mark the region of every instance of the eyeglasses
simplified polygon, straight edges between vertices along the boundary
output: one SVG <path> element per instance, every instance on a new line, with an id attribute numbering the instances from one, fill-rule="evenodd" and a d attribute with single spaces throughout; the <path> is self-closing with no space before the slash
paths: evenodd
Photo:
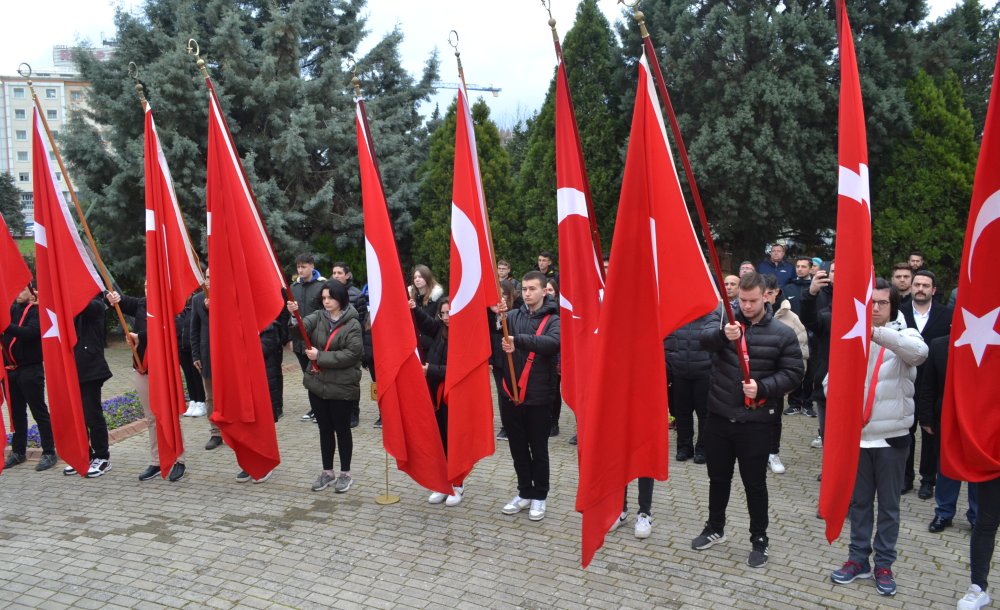
<path id="1" fill-rule="evenodd" d="M 888 300 L 874 300 L 871 302 L 873 307 L 877 305 L 881 308 L 882 308 L 886 307 L 890 305 L 890 301 Z"/>

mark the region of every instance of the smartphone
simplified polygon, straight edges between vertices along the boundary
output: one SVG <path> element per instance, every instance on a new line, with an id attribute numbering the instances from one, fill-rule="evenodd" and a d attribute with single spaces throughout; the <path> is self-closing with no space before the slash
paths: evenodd
<path id="1" fill-rule="evenodd" d="M 832 262 L 833 261 L 825 261 L 820 265 L 820 269 L 825 272 L 828 276 L 829 275 Z"/>

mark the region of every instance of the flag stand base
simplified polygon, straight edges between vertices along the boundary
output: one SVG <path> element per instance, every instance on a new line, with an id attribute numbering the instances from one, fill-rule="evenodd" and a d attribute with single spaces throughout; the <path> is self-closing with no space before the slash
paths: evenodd
<path id="1" fill-rule="evenodd" d="M 385 484 L 385 493 L 376 497 L 374 502 L 379 505 L 391 505 L 400 502 L 400 496 L 389 493 L 389 456 L 386 451 Z"/>

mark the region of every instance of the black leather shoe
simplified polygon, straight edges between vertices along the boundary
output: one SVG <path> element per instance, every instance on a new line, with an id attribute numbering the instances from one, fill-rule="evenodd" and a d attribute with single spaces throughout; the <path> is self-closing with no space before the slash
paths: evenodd
<path id="1" fill-rule="evenodd" d="M 934 533 L 940 533 L 945 529 L 953 525 L 953 520 L 949 518 L 950 519 L 945 519 L 938 516 L 935 516 L 928 526 L 928 531 Z"/>
<path id="2" fill-rule="evenodd" d="M 355 428 L 359 426 L 359 416 L 357 415 L 351 415 L 350 422 L 350 428 Z"/>
<path id="3" fill-rule="evenodd" d="M 678 449 L 675 456 L 676 461 L 681 462 L 687 461 L 692 458 L 694 454 L 693 450 L 689 447 L 683 447 Z"/>
<path id="4" fill-rule="evenodd" d="M 693 458 L 693 462 L 696 464 L 706 464 L 707 460 L 706 456 L 703 450 L 697 450 L 696 448 Z"/>
<path id="5" fill-rule="evenodd" d="M 221 436 L 211 436 L 209 441 L 206 443 L 205 448 L 207 450 L 212 450 L 217 448 L 223 444 L 223 440 L 222 440 Z"/>
<path id="6" fill-rule="evenodd" d="M 927 482 L 922 482 L 918 492 L 918 498 L 926 500 L 931 498 L 934 494 L 934 484 Z"/>
<path id="7" fill-rule="evenodd" d="M 171 482 L 175 482 L 181 479 L 184 475 L 186 469 L 184 463 L 176 462 L 172 468 L 168 476 L 168 480 Z"/>
<path id="8" fill-rule="evenodd" d="M 160 466 L 156 465 L 149 465 L 138 477 L 139 481 L 145 481 L 150 480 L 156 477 L 160 474 L 161 470 Z"/>

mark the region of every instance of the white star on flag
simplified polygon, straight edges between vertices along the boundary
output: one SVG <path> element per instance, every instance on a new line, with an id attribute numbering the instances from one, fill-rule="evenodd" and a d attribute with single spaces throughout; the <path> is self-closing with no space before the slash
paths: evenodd
<path id="1" fill-rule="evenodd" d="M 58 324 L 58 318 L 53 310 L 46 308 L 46 312 L 50 321 L 50 327 L 41 338 L 54 338 L 58 340 L 61 340 Z"/>
<path id="2" fill-rule="evenodd" d="M 844 340 L 855 338 L 861 339 L 864 352 L 867 356 L 868 338 L 868 323 L 867 314 L 869 310 L 873 287 L 871 279 L 868 288 L 865 303 L 853 298 L 857 320 L 854 326 L 841 338 Z"/>
<path id="3" fill-rule="evenodd" d="M 972 349 L 977 365 L 980 366 L 987 347 L 991 345 L 1000 345 L 1000 333 L 996 332 L 995 327 L 1000 311 L 1000 306 L 981 317 L 977 317 L 966 309 L 962 308 L 963 319 L 966 327 L 961 336 L 955 341 L 954 346 L 959 347 L 967 345 Z"/>

